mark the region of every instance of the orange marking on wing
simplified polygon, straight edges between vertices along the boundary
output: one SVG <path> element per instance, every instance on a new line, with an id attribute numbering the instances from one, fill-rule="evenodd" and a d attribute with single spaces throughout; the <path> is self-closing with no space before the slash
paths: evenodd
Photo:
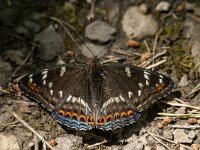
<path id="1" fill-rule="evenodd" d="M 65 113 L 63 109 L 59 109 L 58 111 L 59 115 L 64 116 L 64 112 Z"/>
<path id="2" fill-rule="evenodd" d="M 157 93 L 161 91 L 165 88 L 165 83 L 160 83 L 162 84 L 158 84 L 154 89 L 154 92 Z"/>
<path id="3" fill-rule="evenodd" d="M 93 125 L 94 124 L 94 120 L 93 116 L 89 115 L 88 118 L 88 124 Z"/>
<path id="4" fill-rule="evenodd" d="M 121 115 L 122 117 L 126 117 L 127 113 L 126 112 L 122 112 Z"/>
<path id="5" fill-rule="evenodd" d="M 79 120 L 83 122 L 86 122 L 86 116 L 84 115 L 80 115 L 80 116 Z"/>
<path id="6" fill-rule="evenodd" d="M 104 124 L 105 119 L 104 119 L 103 115 L 100 115 L 97 120 L 97 124 L 101 125 L 105 125 Z"/>
<path id="7" fill-rule="evenodd" d="M 72 113 L 72 117 L 74 120 L 78 120 L 78 114 L 74 112 Z"/>
<path id="8" fill-rule="evenodd" d="M 134 111 L 132 110 L 128 110 L 127 114 L 128 112 L 128 116 L 132 116 L 134 113 Z"/>
<path id="9" fill-rule="evenodd" d="M 112 115 L 110 114 L 106 116 L 106 122 L 110 122 L 111 121 Z"/>
<path id="10" fill-rule="evenodd" d="M 66 118 L 70 118 L 71 114 L 68 110 L 66 113 Z"/>
<path id="11" fill-rule="evenodd" d="M 114 115 L 114 119 L 117 120 L 115 119 L 120 119 L 120 117 L 119 112 L 115 112 Z"/>
<path id="12" fill-rule="evenodd" d="M 41 89 L 35 85 L 33 84 L 29 81 L 28 80 L 27 84 L 29 88 L 31 91 L 39 93 Z"/>

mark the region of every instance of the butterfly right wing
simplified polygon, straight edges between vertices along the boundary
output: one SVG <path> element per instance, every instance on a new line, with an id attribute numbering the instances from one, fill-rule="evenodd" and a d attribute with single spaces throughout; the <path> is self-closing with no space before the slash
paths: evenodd
<path id="1" fill-rule="evenodd" d="M 18 84 L 21 91 L 23 92 L 29 97 L 35 100 L 41 104 L 44 108 L 48 109 L 56 120 L 62 124 L 66 125 L 71 128 L 74 128 L 80 130 L 88 130 L 94 127 L 94 121 L 93 112 L 90 106 L 88 88 L 89 90 L 88 70 L 88 66 L 83 64 L 76 65 L 74 64 L 72 65 L 63 65 L 58 67 L 54 69 L 49 69 L 51 70 L 46 69 L 41 72 L 35 74 L 31 74 L 24 77 L 20 80 Z"/>

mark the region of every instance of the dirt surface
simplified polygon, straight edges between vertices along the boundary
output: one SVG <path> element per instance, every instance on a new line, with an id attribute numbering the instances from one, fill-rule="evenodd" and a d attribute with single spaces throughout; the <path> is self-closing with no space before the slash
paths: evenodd
<path id="1" fill-rule="evenodd" d="M 200 49 L 200 6 L 199 2 L 182 0 L 162 2 L 153 0 L 149 1 L 141 0 L 135 0 L 117 1 L 113 0 L 103 1 L 94 0 L 88 1 L 81 1 L 75 0 L 54 2 L 56 1 L 23 1 L 19 0 L 13 1 L 2 1 L 0 7 L 0 109 L 0 150 L 14 149 L 19 150 L 37 149 L 41 150 L 45 149 L 44 142 L 37 138 L 36 134 L 31 131 L 14 116 L 15 113 L 34 129 L 38 133 L 55 149 L 137 149 L 153 150 L 168 149 L 192 149 L 196 150 L 200 149 L 200 95 L 199 91 L 200 77 Z M 45 68 L 50 68 L 56 65 L 66 63 L 87 63 L 92 56 L 89 50 L 87 51 L 82 41 L 88 44 L 94 54 L 98 54 L 101 49 L 106 48 L 100 55 L 101 62 L 116 62 L 133 65 L 154 70 L 162 73 L 172 78 L 177 86 L 174 90 L 167 98 L 161 99 L 172 103 L 162 102 L 159 100 L 148 109 L 143 112 L 139 120 L 135 123 L 119 130 L 106 132 L 99 130 L 93 130 L 88 132 L 76 131 L 70 129 L 57 123 L 49 113 L 38 103 L 24 96 L 17 87 L 17 77 L 30 72 L 36 72 Z M 114 39 L 118 35 L 120 36 L 108 46 L 109 42 Z"/>

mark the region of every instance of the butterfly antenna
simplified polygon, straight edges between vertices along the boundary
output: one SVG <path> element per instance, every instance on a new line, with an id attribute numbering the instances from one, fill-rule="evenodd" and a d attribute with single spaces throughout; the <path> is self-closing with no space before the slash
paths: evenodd
<path id="1" fill-rule="evenodd" d="M 97 56 L 98 56 L 106 49 L 111 46 L 111 45 L 119 36 L 119 34 L 117 34 L 104 48 L 99 52 Z"/>
<path id="2" fill-rule="evenodd" d="M 94 53 L 92 51 L 84 42 L 76 32 L 74 30 L 74 34 L 77 36 L 75 37 L 79 37 L 78 38 L 85 47 L 90 51 L 93 56 L 94 57 L 95 57 Z"/>

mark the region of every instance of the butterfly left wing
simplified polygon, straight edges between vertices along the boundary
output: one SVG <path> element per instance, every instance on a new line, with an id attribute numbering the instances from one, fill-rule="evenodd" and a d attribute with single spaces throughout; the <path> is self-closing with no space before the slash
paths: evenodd
<path id="1" fill-rule="evenodd" d="M 107 64 L 102 65 L 103 74 L 102 72 L 103 78 L 103 92 L 104 90 L 102 107 L 100 113 L 104 118 L 104 126 L 98 127 L 106 130 L 118 128 L 125 126 L 123 125 L 131 124 L 137 120 L 140 115 L 140 112 L 147 108 L 150 105 L 160 98 L 168 94 L 174 87 L 174 83 L 171 79 L 164 75 L 156 72 L 140 68 L 130 65 L 125 65 L 117 63 Z"/>
<path id="2" fill-rule="evenodd" d="M 41 104 L 44 108 L 48 109 L 56 120 L 62 124 L 66 125 L 71 128 L 74 128 L 80 130 L 88 130 L 94 127 L 94 119 L 92 110 L 90 107 L 90 102 L 88 90 L 88 66 L 85 64 L 69 64 L 67 65 L 63 65 L 53 69 L 46 69 L 41 72 L 33 74 L 28 75 L 24 77 L 20 80 L 18 84 L 21 91 L 31 98 L 35 100 Z"/>

